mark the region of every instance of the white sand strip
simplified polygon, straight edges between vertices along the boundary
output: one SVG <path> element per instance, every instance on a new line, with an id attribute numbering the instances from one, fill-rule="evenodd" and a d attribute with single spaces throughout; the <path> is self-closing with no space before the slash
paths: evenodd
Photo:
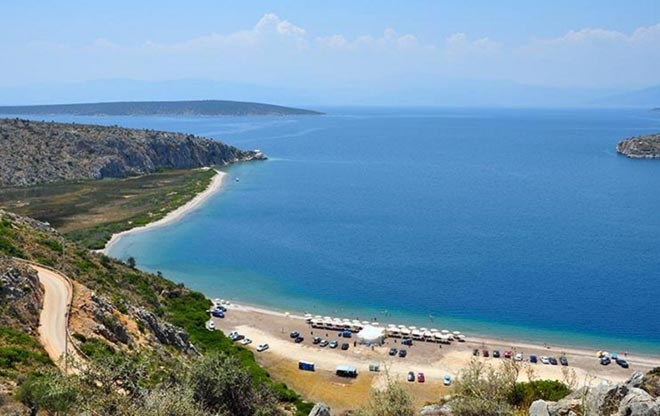
<path id="1" fill-rule="evenodd" d="M 127 235 L 142 232 L 148 230 L 165 226 L 176 222 L 180 220 L 189 213 L 200 207 L 208 198 L 221 189 L 222 185 L 227 174 L 216 169 L 216 174 L 212 179 L 209 185 L 204 191 L 199 193 L 195 197 L 185 204 L 170 212 L 164 217 L 159 220 L 143 226 L 133 228 L 128 230 L 113 234 L 111 238 L 105 246 L 100 252 L 107 254 L 112 246 L 121 238 Z"/>

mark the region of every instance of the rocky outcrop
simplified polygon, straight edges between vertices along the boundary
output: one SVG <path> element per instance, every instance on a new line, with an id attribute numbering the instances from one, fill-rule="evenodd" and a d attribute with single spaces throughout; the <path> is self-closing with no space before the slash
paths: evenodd
<path id="1" fill-rule="evenodd" d="M 450 404 L 430 404 L 432 405 L 427 405 L 422 408 L 419 413 L 422 416 L 451 416 L 453 415 Z"/>
<path id="2" fill-rule="evenodd" d="M 150 330 L 159 342 L 164 345 L 171 345 L 181 351 L 194 354 L 198 354 L 198 352 L 190 342 L 188 333 L 182 329 L 159 319 L 154 314 L 143 308 L 134 308 L 133 313 L 137 320 L 143 324 L 146 328 Z"/>
<path id="3" fill-rule="evenodd" d="M 122 343 L 126 345 L 132 344 L 132 339 L 129 335 L 127 330 L 116 317 L 114 314 L 115 310 L 114 306 L 108 301 L 106 299 L 95 294 L 92 294 L 93 308 L 92 313 L 98 324 L 94 329 L 94 332 L 102 336 L 112 343 Z"/>
<path id="4" fill-rule="evenodd" d="M 309 414 L 308 416 L 331 416 L 331 411 L 330 407 L 323 403 L 317 403 L 313 408 Z"/>
<path id="5" fill-rule="evenodd" d="M 638 136 L 623 140 L 616 147 L 618 153 L 622 154 L 630 158 L 636 158 L 655 159 L 660 158 L 660 134 L 651 134 L 653 135 Z"/>
<path id="6" fill-rule="evenodd" d="M 11 259 L 0 255 L 0 324 L 18 326 L 24 327 L 28 333 L 35 333 L 39 323 L 39 318 L 43 297 L 43 291 L 39 283 L 39 279 L 36 271 L 29 267 L 19 263 Z"/>
<path id="7" fill-rule="evenodd" d="M 653 396 L 641 388 L 645 381 L 645 377 L 640 373 L 636 373 L 624 384 L 603 384 L 593 387 L 584 387 L 575 391 L 565 398 L 557 402 L 546 402 L 539 400 L 533 403 L 528 413 L 534 416 L 559 416 L 582 415 L 615 416 L 660 416 L 660 398 Z"/>
<path id="8" fill-rule="evenodd" d="M 108 178 L 118 178 L 152 173 L 162 168 L 186 169 L 207 166 L 222 166 L 236 162 L 265 159 L 262 153 L 255 151 L 243 151 L 218 141 L 188 134 L 114 127 L 29 121 L 16 119 L 0 119 L 0 186 L 24 186 L 68 180 L 86 180 Z"/>

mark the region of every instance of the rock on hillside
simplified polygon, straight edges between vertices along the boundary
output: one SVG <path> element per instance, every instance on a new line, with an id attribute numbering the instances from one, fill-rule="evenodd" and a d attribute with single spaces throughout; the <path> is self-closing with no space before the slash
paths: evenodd
<path id="1" fill-rule="evenodd" d="M 36 271 L 7 257 L 0 255 L 0 325 L 21 327 L 29 333 L 35 334 L 39 323 L 39 318 L 43 297 L 43 292 Z"/>
<path id="2" fill-rule="evenodd" d="M 654 397 L 641 387 L 647 388 L 645 383 L 654 376 L 650 374 L 645 376 L 641 373 L 634 373 L 626 383 L 620 384 L 604 384 L 593 387 L 584 387 L 575 391 L 565 398 L 557 402 L 547 402 L 540 400 L 533 403 L 529 411 L 529 416 L 558 416 L 581 415 L 616 416 L 660 416 L 660 398 Z"/>
<path id="3" fill-rule="evenodd" d="M 243 151 L 215 140 L 179 133 L 100 126 L 31 121 L 16 119 L 0 119 L 0 186 L 23 186 L 67 180 L 83 180 L 124 177 L 152 173 L 161 168 L 193 168 L 205 166 L 222 166 L 236 162 L 262 159 L 266 158 L 259 152 Z"/>
<path id="4" fill-rule="evenodd" d="M 653 135 L 638 136 L 623 140 L 617 146 L 617 152 L 631 158 L 647 158 L 651 159 L 660 158 L 660 134 L 651 134 Z"/>

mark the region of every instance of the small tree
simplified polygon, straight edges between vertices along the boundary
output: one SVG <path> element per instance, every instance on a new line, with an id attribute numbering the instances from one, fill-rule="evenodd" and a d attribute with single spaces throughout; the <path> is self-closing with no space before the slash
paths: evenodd
<path id="1" fill-rule="evenodd" d="M 474 416 L 493 415 L 504 416 L 513 414 L 513 407 L 507 402 L 514 388 L 519 372 L 519 366 L 512 360 L 504 360 L 499 368 L 488 366 L 474 358 L 467 367 L 462 371 L 455 384 L 455 394 L 451 401 L 451 407 L 455 416 Z"/>
<path id="2" fill-rule="evenodd" d="M 136 261 L 134 257 L 130 256 L 129 255 L 126 262 L 128 266 L 134 269 L 136 266 Z"/>
<path id="3" fill-rule="evenodd" d="M 373 390 L 368 404 L 357 412 L 357 416 L 413 416 L 416 412 L 411 398 L 400 382 L 395 381 L 390 378 L 389 373 L 387 373 L 387 386 L 382 390 Z"/>

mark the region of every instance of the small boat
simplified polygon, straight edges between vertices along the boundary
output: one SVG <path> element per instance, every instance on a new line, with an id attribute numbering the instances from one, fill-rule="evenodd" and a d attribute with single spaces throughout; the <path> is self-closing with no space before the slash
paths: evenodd
<path id="1" fill-rule="evenodd" d="M 235 180 L 235 182 L 239 182 L 240 181 L 239 177 L 236 177 Z"/>

